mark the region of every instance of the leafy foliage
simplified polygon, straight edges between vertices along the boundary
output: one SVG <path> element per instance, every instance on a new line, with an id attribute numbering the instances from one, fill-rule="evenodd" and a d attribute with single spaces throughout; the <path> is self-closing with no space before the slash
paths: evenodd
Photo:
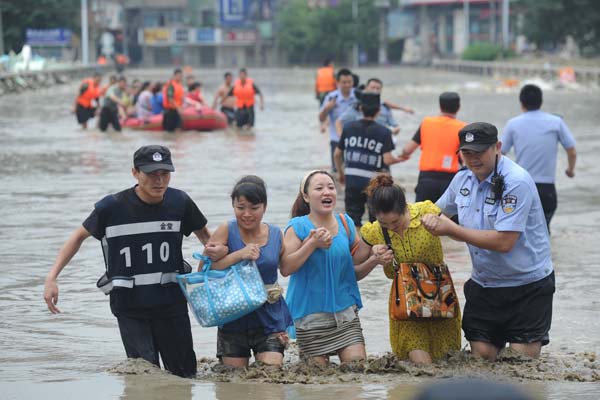
<path id="1" fill-rule="evenodd" d="M 600 9 L 598 0 L 519 0 L 517 5 L 524 13 L 524 20 L 522 32 L 529 40 L 537 44 L 540 49 L 549 44 L 554 46 L 565 41 L 567 36 L 571 35 L 578 44 L 584 55 L 600 54 Z"/>
<path id="2" fill-rule="evenodd" d="M 483 61 L 491 61 L 496 60 L 500 58 L 508 58 L 514 56 L 514 54 L 511 50 L 507 50 L 503 49 L 501 45 L 497 45 L 487 42 L 475 42 L 465 49 L 462 55 L 462 59 L 466 60 Z"/>
<path id="3" fill-rule="evenodd" d="M 329 8 L 310 8 L 305 0 L 289 0 L 282 8 L 278 18 L 280 44 L 285 51 L 289 62 L 296 63 L 319 62 L 328 57 L 338 60 L 348 59 L 353 45 L 356 38 L 361 49 L 368 52 L 376 51 L 378 44 L 378 12 L 374 5 L 373 0 L 362 0 L 358 1 L 359 9 L 359 18 L 355 24 L 352 17 L 352 0 L 343 0 L 339 2 L 338 6 Z"/>
<path id="4" fill-rule="evenodd" d="M 27 28 L 41 29 L 62 28 L 68 28 L 74 31 L 78 30 L 80 25 L 80 0 L 10 0 L 8 1 L 0 1 L 0 5 L 2 12 L 3 32 L 6 51 L 11 50 L 19 51 L 25 42 L 26 38 L 25 36 Z"/>

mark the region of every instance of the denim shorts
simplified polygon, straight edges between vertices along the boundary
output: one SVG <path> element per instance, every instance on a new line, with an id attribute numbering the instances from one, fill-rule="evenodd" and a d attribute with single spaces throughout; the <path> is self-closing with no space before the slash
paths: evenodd
<path id="1" fill-rule="evenodd" d="M 247 358 L 251 357 L 251 351 L 255 355 L 265 352 L 276 352 L 284 354 L 285 346 L 279 339 L 277 334 L 266 335 L 262 328 L 258 328 L 237 332 L 225 332 L 221 329 L 218 330 L 217 345 L 217 357 L 220 358 L 224 357 Z"/>

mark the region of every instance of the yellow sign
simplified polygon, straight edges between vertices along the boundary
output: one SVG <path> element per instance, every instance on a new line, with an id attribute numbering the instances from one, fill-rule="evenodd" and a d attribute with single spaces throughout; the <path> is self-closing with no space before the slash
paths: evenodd
<path id="1" fill-rule="evenodd" d="M 170 40 L 170 29 L 152 28 L 144 28 L 144 44 L 168 43 Z"/>

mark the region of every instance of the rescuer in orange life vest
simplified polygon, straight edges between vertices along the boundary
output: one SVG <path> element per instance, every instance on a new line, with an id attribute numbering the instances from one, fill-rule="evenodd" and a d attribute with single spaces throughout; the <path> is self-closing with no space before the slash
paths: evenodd
<path id="1" fill-rule="evenodd" d="M 254 110 L 255 96 L 258 95 L 260 99 L 260 106 L 261 112 L 264 108 L 264 99 L 262 93 L 254 83 L 252 79 L 247 77 L 247 72 L 245 68 L 239 70 L 238 78 L 235 82 L 233 87 L 227 96 L 236 96 L 236 123 L 237 127 L 241 127 L 248 129 L 254 126 Z"/>
<path id="2" fill-rule="evenodd" d="M 315 82 L 315 95 L 321 107 L 323 101 L 325 97 L 328 93 L 337 89 L 333 60 L 327 59 L 324 62 L 322 67 L 318 69 Z"/>
<path id="3" fill-rule="evenodd" d="M 443 92 L 439 98 L 439 103 L 441 112 L 439 116 L 425 117 L 414 136 L 403 148 L 400 158 L 407 160 L 414 151 L 421 146 L 421 155 L 419 165 L 420 172 L 417 185 L 415 189 L 417 202 L 428 200 L 436 202 L 444 192 L 460 167 L 461 162 L 458 155 L 459 143 L 458 131 L 467 124 L 455 118 L 460 106 L 460 96 L 454 92 Z"/>
<path id="4" fill-rule="evenodd" d="M 98 98 L 100 95 L 100 84 L 102 76 L 100 72 L 95 72 L 92 78 L 88 78 L 83 81 L 80 86 L 78 95 L 76 99 L 73 111 L 75 112 L 79 124 L 85 129 L 87 128 L 87 121 L 95 116 L 96 112 Z"/>
<path id="5" fill-rule="evenodd" d="M 182 119 L 180 113 L 182 110 L 184 98 L 184 89 L 181 83 L 182 81 L 182 70 L 178 68 L 174 70 L 172 78 L 163 87 L 163 118 L 162 125 L 164 130 L 168 132 L 181 131 L 182 127 Z"/>

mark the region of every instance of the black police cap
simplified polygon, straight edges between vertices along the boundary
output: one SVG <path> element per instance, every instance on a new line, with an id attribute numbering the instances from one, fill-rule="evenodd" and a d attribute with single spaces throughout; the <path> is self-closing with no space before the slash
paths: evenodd
<path id="1" fill-rule="evenodd" d="M 464 126 L 459 132 L 459 139 L 460 143 L 459 148 L 461 150 L 470 150 L 480 152 L 487 150 L 492 145 L 498 142 L 498 133 L 497 129 L 494 125 L 484 122 L 476 122 Z"/>
<path id="2" fill-rule="evenodd" d="M 150 173 L 159 170 L 175 171 L 171 157 L 171 152 L 167 147 L 158 145 L 149 145 L 147 146 L 142 146 L 135 152 L 133 157 L 134 167 L 146 173 Z"/>

